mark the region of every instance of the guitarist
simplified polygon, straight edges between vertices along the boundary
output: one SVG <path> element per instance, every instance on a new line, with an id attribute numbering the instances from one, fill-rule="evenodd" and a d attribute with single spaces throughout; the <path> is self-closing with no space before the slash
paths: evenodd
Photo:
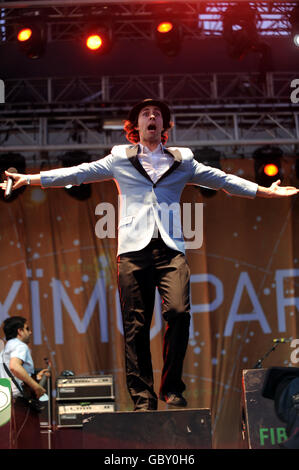
<path id="1" fill-rule="evenodd" d="M 34 373 L 34 365 L 29 347 L 30 340 L 32 332 L 26 319 L 20 316 L 13 316 L 6 319 L 3 324 L 3 328 L 6 340 L 7 341 L 4 349 L 1 353 L 0 374 L 1 377 L 10 378 L 3 365 L 4 363 L 9 370 L 17 383 L 11 382 L 14 407 L 15 431 L 15 446 L 20 449 L 29 448 L 40 448 L 40 426 L 38 413 L 28 406 L 28 402 L 23 397 L 21 390 L 25 386 L 31 390 L 33 395 L 38 399 L 47 392 L 38 382 L 44 374 L 48 374 L 48 369 L 41 370 L 37 375 L 35 380 L 32 376 Z"/>

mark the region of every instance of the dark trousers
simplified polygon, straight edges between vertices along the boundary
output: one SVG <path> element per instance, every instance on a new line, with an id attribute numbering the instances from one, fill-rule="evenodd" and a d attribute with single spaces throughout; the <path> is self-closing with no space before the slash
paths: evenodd
<path id="1" fill-rule="evenodd" d="M 168 248 L 161 238 L 155 238 L 141 251 L 126 253 L 118 257 L 118 282 L 123 320 L 125 346 L 126 374 L 128 390 L 134 403 L 134 410 L 147 409 L 152 410 L 157 409 L 157 396 L 154 391 L 153 385 L 153 374 L 150 349 L 150 327 L 153 313 L 156 287 L 158 288 L 162 301 L 162 316 L 167 323 L 163 345 L 163 366 L 160 390 L 160 395 L 169 392 L 183 392 L 185 388 L 182 378 L 183 363 L 188 343 L 189 336 L 190 314 L 189 289 L 190 271 L 183 253 Z"/>
<path id="2" fill-rule="evenodd" d="M 14 417 L 14 448 L 19 449 L 41 449 L 42 447 L 40 428 L 39 415 L 38 413 L 28 407 L 28 404 L 20 397 L 14 399 L 13 415 Z"/>

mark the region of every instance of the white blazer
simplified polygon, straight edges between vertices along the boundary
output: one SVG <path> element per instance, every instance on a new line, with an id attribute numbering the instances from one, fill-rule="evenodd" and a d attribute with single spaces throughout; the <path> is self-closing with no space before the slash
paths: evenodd
<path id="1" fill-rule="evenodd" d="M 200 163 L 194 160 L 192 151 L 188 148 L 164 147 L 164 151 L 169 153 L 173 158 L 173 165 L 154 183 L 138 160 L 139 145 L 120 145 L 113 147 L 110 154 L 100 160 L 68 168 L 62 168 L 41 172 L 41 187 L 63 187 L 67 185 L 76 185 L 114 179 L 117 185 L 120 197 L 120 204 L 118 232 L 118 255 L 129 252 L 141 250 L 149 243 L 154 234 L 155 227 L 157 226 L 166 245 L 175 250 L 185 253 L 185 245 L 181 225 L 181 215 L 178 209 L 182 192 L 186 184 L 194 184 L 218 190 L 222 189 L 233 195 L 255 198 L 257 188 L 257 184 Z"/>

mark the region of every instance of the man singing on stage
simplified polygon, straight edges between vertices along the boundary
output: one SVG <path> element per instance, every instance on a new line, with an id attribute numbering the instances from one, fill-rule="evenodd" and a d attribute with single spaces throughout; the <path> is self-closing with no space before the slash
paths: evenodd
<path id="1" fill-rule="evenodd" d="M 261 187 L 252 182 L 204 165 L 195 161 L 189 148 L 165 147 L 168 132 L 172 125 L 170 111 L 167 105 L 159 100 L 146 99 L 133 107 L 125 124 L 125 130 L 131 145 L 121 145 L 113 147 L 110 154 L 103 159 L 69 168 L 61 168 L 30 175 L 15 174 L 6 172 L 6 177 L 13 179 L 13 190 L 30 183 L 45 188 L 96 182 L 109 179 L 116 181 L 121 199 L 118 235 L 118 281 L 124 329 L 127 386 L 134 405 L 134 410 L 157 410 L 158 398 L 154 390 L 150 345 L 150 327 L 154 306 L 155 290 L 157 286 L 162 300 L 162 315 L 167 324 L 163 343 L 163 367 L 159 394 L 159 398 L 168 404 L 181 407 L 188 405 L 183 395 L 185 385 L 182 379 L 183 364 L 188 342 L 190 317 L 189 284 L 190 271 L 185 256 L 184 240 L 181 228 L 180 213 L 169 211 L 169 218 L 173 218 L 171 224 L 165 222 L 165 208 L 178 204 L 185 185 L 189 183 L 225 191 L 232 195 L 252 198 L 257 197 L 283 197 L 295 195 L 299 190 L 293 187 L 280 187 L 280 182 L 274 182 L 270 188 Z M 5 191 L 5 182 L 0 185 Z"/>

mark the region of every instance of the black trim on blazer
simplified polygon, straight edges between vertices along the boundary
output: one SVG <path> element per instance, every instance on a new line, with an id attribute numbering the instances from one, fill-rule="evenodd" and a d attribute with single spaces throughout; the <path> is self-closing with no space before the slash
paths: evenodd
<path id="1" fill-rule="evenodd" d="M 169 154 L 174 158 L 174 161 L 170 168 L 158 179 L 156 183 L 154 183 L 146 171 L 143 167 L 138 158 L 138 154 L 140 153 L 140 147 L 138 144 L 133 147 L 130 147 L 126 149 L 127 156 L 129 160 L 136 169 L 155 186 L 160 181 L 170 174 L 181 164 L 182 158 L 180 151 L 177 149 L 171 150 L 167 148 L 163 147 L 163 150 Z"/>
<path id="2" fill-rule="evenodd" d="M 152 180 L 146 171 L 141 164 L 138 158 L 138 153 L 140 152 L 140 148 L 138 144 L 133 147 L 130 147 L 126 149 L 127 156 L 129 160 L 132 164 L 139 172 L 140 173 L 152 183 L 154 182 Z"/>

